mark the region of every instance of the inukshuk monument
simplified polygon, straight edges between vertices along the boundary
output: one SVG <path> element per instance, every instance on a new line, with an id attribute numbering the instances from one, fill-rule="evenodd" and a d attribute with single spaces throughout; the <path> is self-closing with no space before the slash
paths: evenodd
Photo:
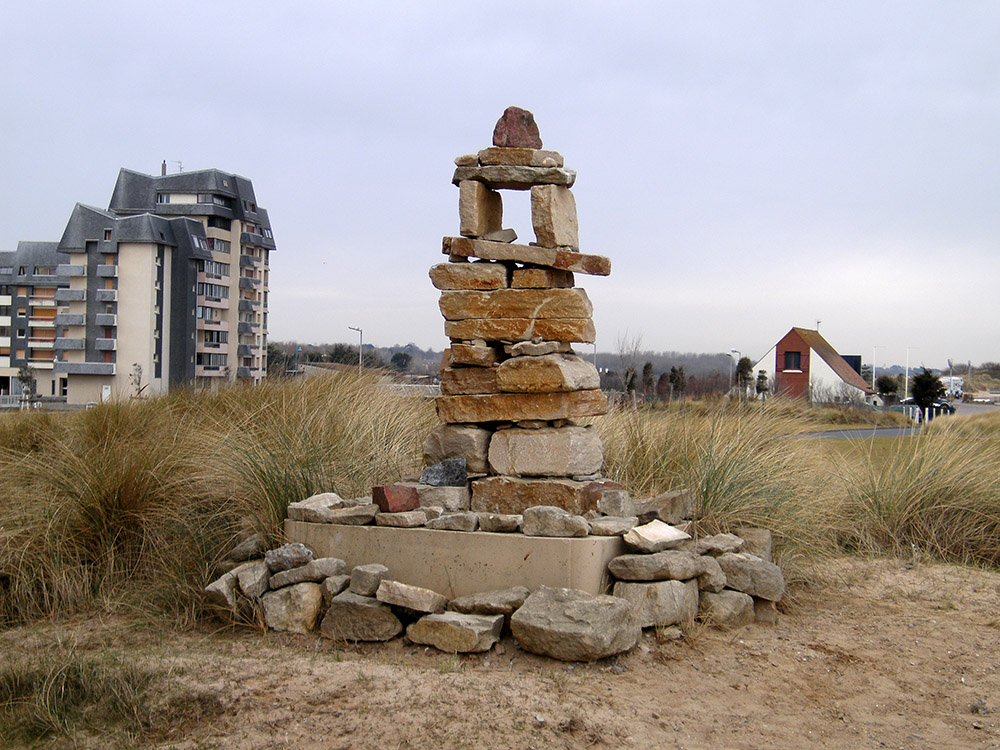
<path id="1" fill-rule="evenodd" d="M 574 419 L 604 414 L 608 408 L 595 366 L 574 352 L 572 344 L 595 342 L 592 305 L 584 289 L 575 286 L 576 274 L 607 276 L 611 268 L 609 258 L 580 253 L 575 199 L 571 190 L 576 176 L 556 151 L 544 150 L 532 113 L 510 106 L 494 127 L 493 146 L 457 159 L 453 182 L 459 189 L 459 236 L 443 239 L 443 252 L 449 260 L 431 267 L 430 278 L 440 293 L 440 307 L 451 346 L 445 357 L 437 413 L 442 423 L 425 440 L 425 459 L 431 464 L 446 458 L 465 458 L 470 478 L 472 511 L 517 515 L 530 506 L 550 505 L 578 514 L 595 508 L 603 490 L 621 487 L 602 477 L 603 446 L 595 429 L 577 424 Z M 531 218 L 536 241 L 520 245 L 513 230 L 503 228 L 503 190 L 530 191 Z"/>

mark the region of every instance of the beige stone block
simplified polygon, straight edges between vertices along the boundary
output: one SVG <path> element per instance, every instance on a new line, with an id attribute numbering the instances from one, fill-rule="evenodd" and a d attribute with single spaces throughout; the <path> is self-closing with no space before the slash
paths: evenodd
<path id="1" fill-rule="evenodd" d="M 452 182 L 459 185 L 465 181 L 478 181 L 492 189 L 527 190 L 536 185 L 551 184 L 571 187 L 575 181 L 576 174 L 574 170 L 558 167 L 539 167 L 516 165 L 489 165 L 485 166 L 460 166 L 455 169 Z"/>
<path id="2" fill-rule="evenodd" d="M 566 318 L 571 319 L 592 317 L 593 307 L 584 289 L 501 289 L 493 291 L 445 291 L 440 295 L 439 308 L 446 320 L 527 318 L 538 319 Z"/>
<path id="3" fill-rule="evenodd" d="M 611 273 L 611 260 L 605 256 L 585 254 L 558 248 L 510 243 L 492 242 L 464 237 L 444 237 L 442 252 L 454 258 L 473 257 L 490 260 L 519 262 L 591 275 L 607 276 Z"/>
<path id="4" fill-rule="evenodd" d="M 573 273 L 549 268 L 521 268 L 513 270 L 510 287 L 516 289 L 570 288 L 574 287 L 575 281 Z"/>
<path id="5" fill-rule="evenodd" d="M 451 355 L 450 363 L 454 365 L 464 365 L 482 367 L 490 367 L 499 361 L 499 356 L 496 349 L 487 345 L 463 344 L 455 343 L 450 347 Z"/>
<path id="6" fill-rule="evenodd" d="M 492 434 L 490 430 L 472 425 L 444 424 L 434 428 L 425 439 L 423 445 L 423 457 L 426 465 L 433 465 L 447 458 L 465 458 L 468 472 L 474 474 L 486 473 L 488 469 L 487 458 L 489 441 Z"/>
<path id="7" fill-rule="evenodd" d="M 601 470 L 603 463 L 603 445 L 596 431 L 588 427 L 571 426 L 560 428 L 522 429 L 516 428 L 496 431 L 491 439 L 488 456 L 492 472 L 502 475 L 537 476 L 565 476 L 596 473 Z"/>
<path id="8" fill-rule="evenodd" d="M 541 505 L 558 507 L 570 513 L 580 515 L 590 510 L 595 510 L 603 489 L 621 489 L 621 484 L 606 479 L 581 482 L 568 479 L 528 479 L 510 476 L 491 476 L 472 481 L 472 510 L 479 513 L 522 514 L 527 508 Z"/>
<path id="9" fill-rule="evenodd" d="M 504 352 L 512 356 L 540 356 L 555 353 L 573 353 L 572 348 L 568 343 L 561 342 L 545 341 L 539 337 L 531 341 L 524 341 L 509 345 L 504 345 Z"/>
<path id="10" fill-rule="evenodd" d="M 441 290 L 493 290 L 506 288 L 508 284 L 506 267 L 497 263 L 444 263 L 433 265 L 428 273 L 434 287 Z"/>
<path id="11" fill-rule="evenodd" d="M 478 154 L 465 154 L 459 156 L 454 159 L 454 164 L 457 166 L 475 166 L 479 164 Z"/>
<path id="12" fill-rule="evenodd" d="M 442 395 L 457 395 L 497 393 L 497 368 L 472 367 L 448 367 L 443 373 L 440 386 Z"/>
<path id="13" fill-rule="evenodd" d="M 445 321 L 445 335 L 454 340 L 465 340 L 480 338 L 490 341 L 530 341 L 537 336 L 549 341 L 590 343 L 595 340 L 596 331 L 592 318 L 560 319 L 509 318 L 505 319 L 474 319 Z"/>
<path id="14" fill-rule="evenodd" d="M 439 419 L 446 423 L 514 422 L 521 420 L 552 420 L 601 415 L 608 411 L 607 400 L 602 391 L 595 390 L 562 393 L 500 394 L 441 396 L 436 400 Z"/>
<path id="15" fill-rule="evenodd" d="M 457 487 L 453 486 L 438 486 L 418 484 L 417 489 L 421 508 L 438 508 L 448 512 L 466 511 L 470 509 L 471 501 L 471 494 L 468 486 Z"/>
<path id="16" fill-rule="evenodd" d="M 578 247 L 579 243 L 577 214 L 575 198 L 569 188 L 554 185 L 532 186 L 531 193 L 531 208 L 532 222 L 538 244 L 545 247 L 568 246 Z"/>
<path id="17" fill-rule="evenodd" d="M 555 151 L 539 149 L 508 147 L 489 147 L 478 152 L 478 163 L 483 166 L 496 165 L 514 165 L 544 167 L 564 167 L 563 155 Z M 456 166 L 471 166 L 468 164 L 458 165 L 456 161 Z"/>
<path id="18" fill-rule="evenodd" d="M 459 200 L 460 234 L 464 236 L 478 237 L 502 229 L 502 199 L 499 193 L 491 189 L 481 182 L 474 180 L 466 180 L 459 183 L 460 196 Z"/>
<path id="19" fill-rule="evenodd" d="M 496 369 L 495 385 L 498 391 L 512 393 L 544 393 L 600 389 L 600 377 L 595 367 L 588 361 L 575 354 L 554 353 L 540 356 L 527 356 L 513 357 L 502 362 Z"/>

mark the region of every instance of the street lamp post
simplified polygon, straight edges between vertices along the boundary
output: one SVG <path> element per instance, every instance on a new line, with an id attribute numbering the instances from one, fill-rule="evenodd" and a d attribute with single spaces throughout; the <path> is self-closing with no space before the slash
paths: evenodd
<path id="1" fill-rule="evenodd" d="M 733 359 L 732 355 L 736 353 L 737 357 L 736 360 L 738 365 L 739 360 L 742 358 L 742 354 L 739 350 L 734 348 L 730 350 L 730 391 L 732 390 L 733 384 Z"/>
<path id="2" fill-rule="evenodd" d="M 359 376 L 362 371 L 362 362 L 363 340 L 363 329 L 359 327 L 347 326 L 351 330 L 359 332 L 359 355 L 358 364 Z"/>

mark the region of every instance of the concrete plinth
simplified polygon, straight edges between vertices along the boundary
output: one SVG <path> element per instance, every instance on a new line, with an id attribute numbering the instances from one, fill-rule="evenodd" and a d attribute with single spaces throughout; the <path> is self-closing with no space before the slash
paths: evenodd
<path id="1" fill-rule="evenodd" d="M 323 524 L 285 520 L 285 533 L 289 541 L 303 542 L 318 557 L 336 557 L 345 561 L 349 567 L 376 562 L 388 566 L 390 579 L 433 590 L 449 598 L 508 588 L 520 585 L 535 591 L 541 586 L 578 589 L 594 594 L 610 592 L 608 562 L 626 551 L 620 537 L 551 538 L 486 532 L 465 532 L 412 528 Z"/>

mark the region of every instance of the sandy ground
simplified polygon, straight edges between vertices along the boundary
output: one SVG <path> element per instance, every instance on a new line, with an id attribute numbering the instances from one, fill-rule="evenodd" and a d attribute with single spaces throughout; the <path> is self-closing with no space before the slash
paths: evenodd
<path id="1" fill-rule="evenodd" d="M 638 648 L 624 657 L 591 664 L 568 664 L 525 654 L 510 637 L 487 655 L 455 657 L 397 640 L 387 644 L 339 645 L 314 637 L 238 633 L 158 634 L 129 631 L 115 638 L 138 658 L 154 660 L 171 670 L 174 679 L 205 695 L 206 713 L 190 709 L 153 746 L 167 748 L 582 748 L 1000 748 L 1000 574 L 948 566 L 848 559 L 826 564 L 816 571 L 817 585 L 798 592 L 775 628 L 756 625 L 729 633 L 701 628 L 680 641 L 660 641 L 648 630 Z M 0 633 L 0 647 L 26 647 L 58 628 L 103 639 L 110 625 L 88 621 Z"/>

